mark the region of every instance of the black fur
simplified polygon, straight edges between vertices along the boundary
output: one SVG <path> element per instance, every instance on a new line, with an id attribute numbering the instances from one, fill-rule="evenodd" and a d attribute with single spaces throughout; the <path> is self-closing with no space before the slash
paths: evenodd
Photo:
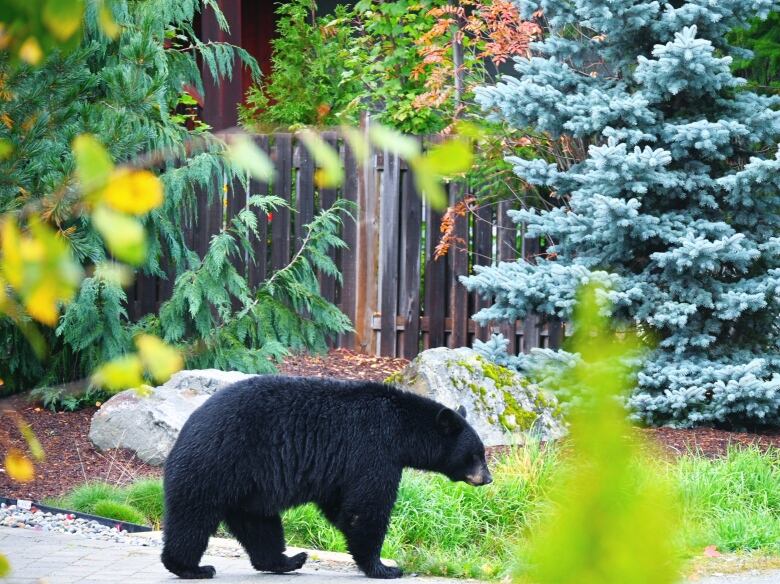
<path id="1" fill-rule="evenodd" d="M 242 381 L 218 392 L 193 413 L 184 426 L 166 462 L 164 477 L 166 509 L 162 560 L 167 569 L 183 578 L 212 578 L 214 567 L 197 565 L 220 521 L 224 520 L 246 550 L 255 569 L 279 573 L 300 569 L 307 555 L 286 556 L 280 511 L 305 503 L 315 502 L 328 520 L 343 532 L 355 561 L 368 577 L 397 578 L 402 570 L 381 564 L 380 553 L 403 468 L 410 467 L 442 473 L 454 481 L 463 480 L 475 485 L 490 483 L 482 441 L 461 415 L 431 400 L 378 383 L 348 382 L 325 379 L 264 376 Z"/>

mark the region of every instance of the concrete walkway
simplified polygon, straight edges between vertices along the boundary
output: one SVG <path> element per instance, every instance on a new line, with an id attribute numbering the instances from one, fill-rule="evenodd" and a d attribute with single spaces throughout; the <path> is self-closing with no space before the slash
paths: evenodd
<path id="1" fill-rule="evenodd" d="M 146 547 L 89 539 L 73 535 L 60 534 L 17 528 L 0 527 L 0 551 L 8 557 L 12 567 L 10 579 L 0 581 L 4 584 L 69 584 L 77 582 L 115 584 L 139 583 L 144 584 L 182 582 L 178 578 L 166 571 L 159 560 L 160 548 L 156 546 Z M 312 584 L 322 582 L 330 584 L 361 584 L 369 581 L 350 563 L 316 560 L 308 561 L 303 570 L 286 575 L 278 575 L 259 573 L 253 570 L 247 558 L 204 556 L 202 563 L 215 566 L 217 573 L 214 584 L 264 583 L 271 584 Z M 463 583 L 467 581 L 418 577 L 410 580 L 422 583 Z"/>
<path id="2" fill-rule="evenodd" d="M 12 568 L 11 576 L 2 584 L 69 584 L 78 582 L 114 584 L 139 583 L 172 583 L 180 581 L 164 569 L 159 559 L 160 548 L 156 546 L 145 547 L 83 538 L 78 536 L 4 527 L 0 527 L 0 551 L 9 558 Z M 329 560 L 326 553 L 321 560 L 309 560 L 303 570 L 289 575 L 274 575 L 255 572 L 245 557 L 204 556 L 203 563 L 214 565 L 217 571 L 215 584 L 292 584 L 311 584 L 323 582 L 329 584 L 359 584 L 369 582 L 350 563 Z M 690 581 L 690 584 L 780 584 L 780 571 L 706 577 Z M 429 584 L 465 584 L 474 580 L 455 580 L 440 578 L 407 577 L 406 580 Z"/>

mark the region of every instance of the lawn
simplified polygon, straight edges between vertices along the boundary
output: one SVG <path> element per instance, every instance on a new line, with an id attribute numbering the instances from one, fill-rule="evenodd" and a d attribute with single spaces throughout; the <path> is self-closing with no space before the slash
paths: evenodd
<path id="1" fill-rule="evenodd" d="M 499 578 L 511 570 L 513 560 L 533 526 L 544 519 L 547 496 L 554 482 L 555 471 L 566 454 L 559 448 L 530 445 L 505 453 L 493 465 L 494 484 L 484 488 L 473 488 L 461 483 L 454 484 L 444 477 L 412 471 L 405 472 L 383 554 L 394 558 L 409 572 L 466 577 Z M 755 447 L 730 449 L 724 457 L 708 458 L 692 452 L 673 459 L 657 459 L 657 472 L 670 477 L 679 490 L 682 525 L 679 553 L 690 558 L 700 556 L 708 545 L 722 552 L 759 552 L 772 555 L 780 552 L 780 453 L 774 449 L 764 452 Z M 63 507 L 88 512 L 103 512 L 117 519 L 132 520 L 140 515 L 149 524 L 158 526 L 162 516 L 162 488 L 159 479 L 146 479 L 123 489 L 97 483 L 82 486 L 63 498 L 49 501 Z M 339 532 L 327 523 L 313 506 L 304 506 L 286 512 L 284 519 L 288 544 L 308 548 L 345 551 L 344 542 Z"/>

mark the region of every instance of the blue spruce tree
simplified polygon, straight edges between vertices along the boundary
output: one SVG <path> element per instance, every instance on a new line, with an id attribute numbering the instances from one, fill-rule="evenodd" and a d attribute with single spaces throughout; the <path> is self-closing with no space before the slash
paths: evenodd
<path id="1" fill-rule="evenodd" d="M 474 316 L 478 321 L 513 320 L 535 312 L 569 319 L 578 287 L 591 281 L 604 284 L 614 322 L 631 322 L 656 343 L 642 363 L 629 404 L 636 418 L 649 424 L 716 425 L 737 428 L 780 424 L 780 155 L 777 144 L 780 137 L 780 98 L 757 95 L 744 88 L 745 81 L 731 74 L 731 57 L 737 50 L 726 43 L 727 32 L 777 8 L 775 0 L 685 1 L 601 0 L 544 0 L 518 3 L 526 17 L 541 9 L 551 27 L 549 37 L 533 46 L 535 56 L 516 60 L 517 78 L 507 76 L 499 84 L 479 90 L 478 101 L 497 118 L 519 128 L 532 127 L 568 144 L 581 145 L 582 154 L 574 160 L 509 159 L 520 178 L 550 193 L 559 203 L 552 211 L 515 210 L 513 220 L 527 225 L 527 236 L 545 238 L 549 252 L 532 264 L 524 261 L 475 268 L 475 274 L 463 280 L 467 287 L 495 300 L 493 305 Z M 550 365 L 571 363 L 577 356 L 546 350 L 516 361 L 525 370 L 548 371 Z M 503 344 L 496 338 L 482 348 L 496 356 Z"/>

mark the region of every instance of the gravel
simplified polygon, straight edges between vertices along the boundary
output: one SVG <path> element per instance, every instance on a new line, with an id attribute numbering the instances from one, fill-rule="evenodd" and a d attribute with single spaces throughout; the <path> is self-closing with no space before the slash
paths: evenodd
<path id="1" fill-rule="evenodd" d="M 130 534 L 115 527 L 110 527 L 93 520 L 88 520 L 76 517 L 72 514 L 45 512 L 34 507 L 29 510 L 20 508 L 16 505 L 0 504 L 0 526 L 49 532 L 71 534 L 89 538 L 124 543 L 133 543 L 139 545 L 155 545 L 154 541 L 143 538 L 131 538 Z"/>

